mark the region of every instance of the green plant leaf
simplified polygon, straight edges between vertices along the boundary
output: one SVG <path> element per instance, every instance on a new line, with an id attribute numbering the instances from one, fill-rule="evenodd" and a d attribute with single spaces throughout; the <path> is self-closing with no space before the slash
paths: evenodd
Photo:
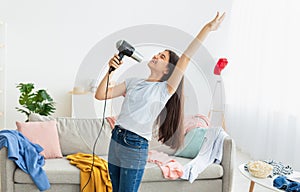
<path id="1" fill-rule="evenodd" d="M 42 100 L 52 101 L 53 101 L 53 100 L 50 95 L 45 91 L 47 90 L 40 90 L 37 92 L 37 96 L 38 95 L 42 98 L 44 99 Z"/>
<path id="2" fill-rule="evenodd" d="M 23 84 L 25 83 L 20 83 L 17 85 L 17 89 L 18 87 L 21 93 L 29 94 L 34 88 L 34 84 L 32 83 Z"/>
<path id="3" fill-rule="evenodd" d="M 29 116 L 30 113 L 27 111 L 23 109 L 16 107 L 17 111 L 22 112 L 20 113 L 25 113 L 27 117 L 28 116 Z"/>
<path id="4" fill-rule="evenodd" d="M 16 107 L 17 111 L 21 112 L 26 114 L 28 120 L 30 113 L 37 113 L 41 115 L 46 115 L 44 116 L 50 115 L 55 112 L 56 108 L 55 107 L 55 103 L 52 98 L 47 92 L 46 90 L 42 89 L 38 90 L 35 92 L 33 92 L 34 87 L 34 83 L 29 83 L 25 84 L 20 82 L 17 86 L 17 87 L 21 93 L 19 97 L 19 104 L 26 109 L 23 109 Z"/>

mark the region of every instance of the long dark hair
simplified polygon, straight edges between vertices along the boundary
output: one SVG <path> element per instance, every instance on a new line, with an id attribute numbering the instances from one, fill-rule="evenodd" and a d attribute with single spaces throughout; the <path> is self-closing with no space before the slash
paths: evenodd
<path id="1" fill-rule="evenodd" d="M 166 104 L 164 109 L 159 115 L 156 120 L 156 125 L 159 126 L 159 132 L 158 134 L 159 138 L 158 140 L 169 146 L 174 149 L 179 149 L 182 145 L 184 141 L 183 117 L 184 107 L 183 88 L 183 84 L 184 80 L 182 76 L 182 79 L 175 93 L 171 97 Z M 171 75 L 172 74 L 179 59 L 179 56 L 174 52 L 170 50 L 165 50 L 169 52 L 169 70 L 168 74 L 164 75 L 161 80 L 164 81 L 168 80 Z"/>

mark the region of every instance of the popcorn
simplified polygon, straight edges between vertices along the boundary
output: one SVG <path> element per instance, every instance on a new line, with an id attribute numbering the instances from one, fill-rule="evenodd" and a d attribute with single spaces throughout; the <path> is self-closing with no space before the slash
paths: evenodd
<path id="1" fill-rule="evenodd" d="M 271 175 L 273 170 L 273 166 L 269 164 L 262 161 L 252 161 L 247 164 L 249 173 L 254 177 L 261 178 L 266 178 L 270 175 Z"/>

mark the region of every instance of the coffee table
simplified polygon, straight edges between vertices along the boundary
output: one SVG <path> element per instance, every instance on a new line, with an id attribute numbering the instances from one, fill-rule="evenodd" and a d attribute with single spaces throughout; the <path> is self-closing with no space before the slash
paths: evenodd
<path id="1" fill-rule="evenodd" d="M 273 186 L 273 180 L 277 177 L 271 178 L 267 178 L 261 179 L 263 178 L 258 178 L 251 176 L 251 174 L 244 169 L 245 164 L 241 164 L 239 167 L 239 171 L 248 179 L 250 180 L 250 183 L 249 192 L 253 192 L 255 183 L 260 185 L 271 190 L 275 191 L 282 192 L 283 190 L 278 189 L 274 187 Z M 298 179 L 294 181 L 300 182 L 297 180 L 300 179 L 300 172 L 294 171 L 293 170 L 293 174 L 287 176 L 287 177 L 293 179 L 291 178 Z"/>

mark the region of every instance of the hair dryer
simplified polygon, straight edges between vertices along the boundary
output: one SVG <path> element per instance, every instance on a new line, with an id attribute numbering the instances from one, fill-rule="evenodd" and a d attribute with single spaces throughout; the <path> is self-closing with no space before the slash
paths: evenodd
<path id="1" fill-rule="evenodd" d="M 143 57 L 140 53 L 136 51 L 134 47 L 124 40 L 120 40 L 116 43 L 116 47 L 119 51 L 118 55 L 120 59 L 119 58 L 120 62 L 125 55 L 132 58 L 138 62 L 141 62 L 143 58 Z M 109 73 L 116 69 L 115 68 L 111 66 L 109 70 Z"/>

